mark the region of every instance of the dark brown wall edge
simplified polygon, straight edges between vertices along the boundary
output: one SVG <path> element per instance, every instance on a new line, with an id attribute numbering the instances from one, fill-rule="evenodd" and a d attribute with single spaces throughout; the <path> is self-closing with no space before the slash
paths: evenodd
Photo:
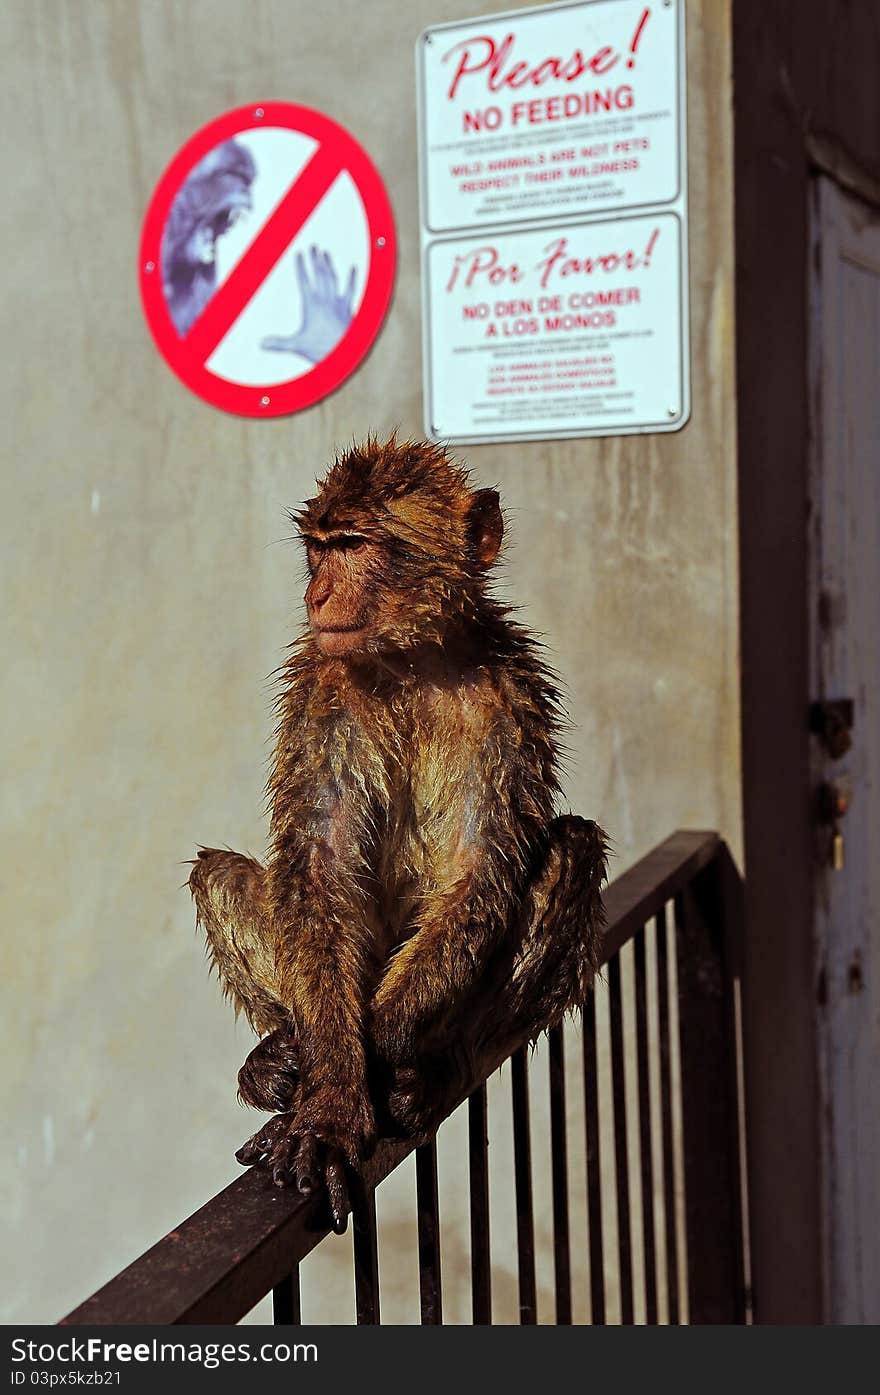
<path id="1" fill-rule="evenodd" d="M 807 451 L 808 215 L 811 163 L 809 132 L 821 132 L 872 180 L 880 177 L 877 133 L 880 129 L 880 6 L 825 0 L 733 0 L 737 385 L 742 692 L 743 813 L 746 880 L 744 1025 L 753 1282 L 756 1319 L 770 1324 L 822 1321 L 820 1141 L 816 1003 L 812 935 L 812 869 L 808 734 Z"/>

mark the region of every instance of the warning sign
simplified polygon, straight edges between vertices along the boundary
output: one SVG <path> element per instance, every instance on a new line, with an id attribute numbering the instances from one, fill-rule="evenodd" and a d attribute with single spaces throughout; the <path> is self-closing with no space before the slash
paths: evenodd
<path id="1" fill-rule="evenodd" d="M 467 240 L 436 241 L 429 247 L 426 270 L 428 314 L 426 407 L 433 435 L 467 442 L 515 436 L 519 439 L 562 437 L 593 431 L 664 430 L 681 422 L 683 411 L 683 348 L 679 297 L 680 223 L 674 214 L 663 214 L 539 230 L 504 232 Z"/>
<path id="2" fill-rule="evenodd" d="M 332 392 L 359 366 L 378 334 L 390 300 L 396 257 L 392 211 L 381 177 L 359 143 L 332 119 L 311 109 L 287 103 L 265 103 L 232 111 L 206 126 L 186 144 L 161 178 L 146 216 L 140 251 L 140 284 L 146 318 L 162 356 L 184 384 L 212 405 L 247 416 L 276 416 L 301 410 Z"/>
<path id="3" fill-rule="evenodd" d="M 690 413 L 685 104 L 685 0 L 566 0 L 556 4 L 431 27 L 418 40 L 421 238 L 424 312 L 424 394 L 428 435 L 468 443 L 679 430 Z"/>
<path id="4" fill-rule="evenodd" d="M 420 106 L 424 141 L 422 190 L 425 226 L 432 233 L 519 220 L 630 209 L 669 202 L 679 193 L 681 174 L 678 116 L 682 35 L 674 5 L 658 0 L 583 0 L 428 30 L 421 48 Z"/>

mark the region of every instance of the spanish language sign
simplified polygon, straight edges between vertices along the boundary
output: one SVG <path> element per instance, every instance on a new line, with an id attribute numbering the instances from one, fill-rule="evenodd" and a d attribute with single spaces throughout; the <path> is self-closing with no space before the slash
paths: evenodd
<path id="1" fill-rule="evenodd" d="M 419 96 L 426 429 L 434 438 L 469 442 L 678 430 L 689 414 L 684 28 L 684 0 L 582 0 L 428 29 L 416 46 Z"/>
<path id="2" fill-rule="evenodd" d="M 348 132 L 322 113 L 288 103 L 269 103 L 234 110 L 210 123 L 189 140 L 160 179 L 146 216 L 140 250 L 140 284 L 145 313 L 159 351 L 179 378 L 208 403 L 245 416 L 275 416 L 301 410 L 333 391 L 360 364 L 379 331 L 390 299 L 395 265 L 395 239 L 390 205 L 382 180 L 366 153 Z"/>

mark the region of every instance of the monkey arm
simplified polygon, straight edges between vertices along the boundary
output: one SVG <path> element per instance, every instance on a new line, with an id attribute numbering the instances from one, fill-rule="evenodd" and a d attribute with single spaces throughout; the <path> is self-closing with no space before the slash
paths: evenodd
<path id="1" fill-rule="evenodd" d="M 371 1037 L 379 1057 L 395 1063 L 411 1060 L 421 1043 L 478 980 L 492 952 L 504 932 L 511 909 L 508 895 L 494 896 L 480 875 L 465 879 L 455 893 L 435 901 L 423 916 L 417 932 L 395 953 L 372 999 Z"/>
<path id="2" fill-rule="evenodd" d="M 447 885 L 425 895 L 416 919 L 416 932 L 394 954 L 371 1002 L 371 1038 L 378 1056 L 396 1064 L 411 1060 L 443 1026 L 444 1020 L 482 976 L 491 955 L 511 924 L 526 884 L 528 869 L 541 836 L 537 821 L 512 819 L 505 787 L 487 784 L 481 812 L 476 818 L 471 808 L 458 848 L 447 857 Z"/>

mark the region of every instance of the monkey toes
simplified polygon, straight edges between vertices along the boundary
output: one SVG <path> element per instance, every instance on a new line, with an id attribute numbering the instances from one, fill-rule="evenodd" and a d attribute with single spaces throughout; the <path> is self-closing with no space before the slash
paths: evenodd
<path id="1" fill-rule="evenodd" d="M 324 1145 L 310 1129 L 300 1127 L 293 1113 L 281 1113 L 270 1120 L 237 1150 L 236 1157 L 243 1166 L 258 1166 L 269 1171 L 276 1186 L 282 1187 L 294 1185 L 303 1196 L 311 1196 L 323 1183 L 329 1205 L 333 1229 L 340 1235 L 346 1230 L 350 1203 L 345 1157 L 340 1148 Z"/>

